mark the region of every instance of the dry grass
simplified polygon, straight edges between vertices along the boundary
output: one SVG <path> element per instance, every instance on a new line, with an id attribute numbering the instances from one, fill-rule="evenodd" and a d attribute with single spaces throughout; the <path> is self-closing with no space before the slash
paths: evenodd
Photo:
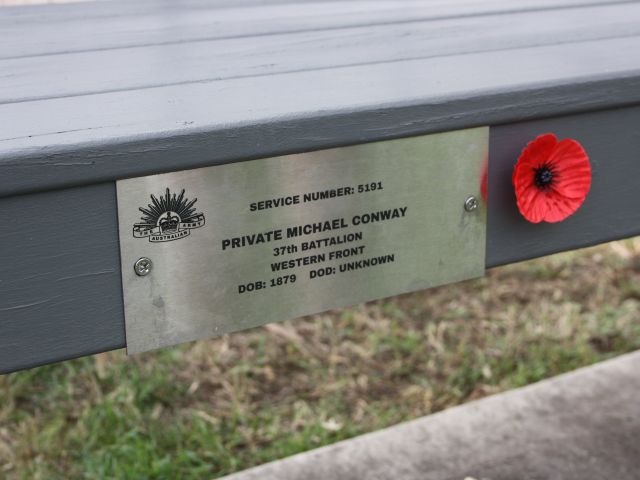
<path id="1" fill-rule="evenodd" d="M 375 302 L 363 306 L 269 326 L 234 335 L 129 358 L 119 351 L 0 377 L 0 474 L 12 478 L 197 478 L 217 476 L 433 412 L 480 397 L 523 385 L 640 347 L 640 240 L 630 240 L 493 270 L 484 279 Z"/>

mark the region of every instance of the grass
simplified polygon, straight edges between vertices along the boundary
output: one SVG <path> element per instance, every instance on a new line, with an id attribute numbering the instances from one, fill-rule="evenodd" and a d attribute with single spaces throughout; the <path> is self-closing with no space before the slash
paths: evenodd
<path id="1" fill-rule="evenodd" d="M 0 377 L 0 477 L 15 479 L 120 478 L 124 479 L 165 478 L 199 479 L 219 476 L 447 408 L 464 402 L 526 384 L 640 348 L 640 240 L 630 240 L 492 270 L 483 279 L 383 300 L 354 308 L 267 326 L 242 333 L 127 358 L 120 350 Z"/>

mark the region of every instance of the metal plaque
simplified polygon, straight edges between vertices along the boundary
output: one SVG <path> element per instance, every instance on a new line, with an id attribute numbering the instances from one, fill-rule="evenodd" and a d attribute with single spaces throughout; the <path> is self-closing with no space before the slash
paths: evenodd
<path id="1" fill-rule="evenodd" d="M 128 353 L 134 353 L 225 333 L 483 275 L 485 267 L 486 210 L 480 191 L 488 153 L 488 127 L 473 129 L 317 151 L 117 181 L 117 189 L 123 286 Z"/>

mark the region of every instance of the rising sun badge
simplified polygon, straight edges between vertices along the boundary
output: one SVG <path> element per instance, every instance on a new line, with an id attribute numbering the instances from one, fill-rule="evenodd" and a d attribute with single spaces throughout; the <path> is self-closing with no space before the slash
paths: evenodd
<path id="1" fill-rule="evenodd" d="M 142 222 L 133 225 L 133 236 L 137 238 L 148 238 L 150 242 L 163 242 L 175 240 L 188 236 L 191 230 L 204 226 L 205 222 L 204 214 L 196 212 L 195 205 L 197 199 L 190 200 L 184 197 L 185 192 L 184 188 L 179 195 L 171 194 L 167 187 L 166 193 L 158 198 L 151 194 L 151 203 L 145 208 L 138 208 L 145 215 L 141 217 Z"/>

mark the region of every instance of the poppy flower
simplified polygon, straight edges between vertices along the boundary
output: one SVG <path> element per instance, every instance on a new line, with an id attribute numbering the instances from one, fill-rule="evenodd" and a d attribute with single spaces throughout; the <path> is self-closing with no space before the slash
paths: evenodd
<path id="1" fill-rule="evenodd" d="M 548 133 L 537 137 L 526 145 L 518 159 L 513 172 L 512 181 L 515 188 L 517 205 L 521 214 L 532 223 L 548 222 L 553 223 L 561 221 L 574 213 L 583 204 L 591 185 L 591 168 L 587 154 L 581 145 L 573 139 L 558 140 L 554 134 Z"/>

